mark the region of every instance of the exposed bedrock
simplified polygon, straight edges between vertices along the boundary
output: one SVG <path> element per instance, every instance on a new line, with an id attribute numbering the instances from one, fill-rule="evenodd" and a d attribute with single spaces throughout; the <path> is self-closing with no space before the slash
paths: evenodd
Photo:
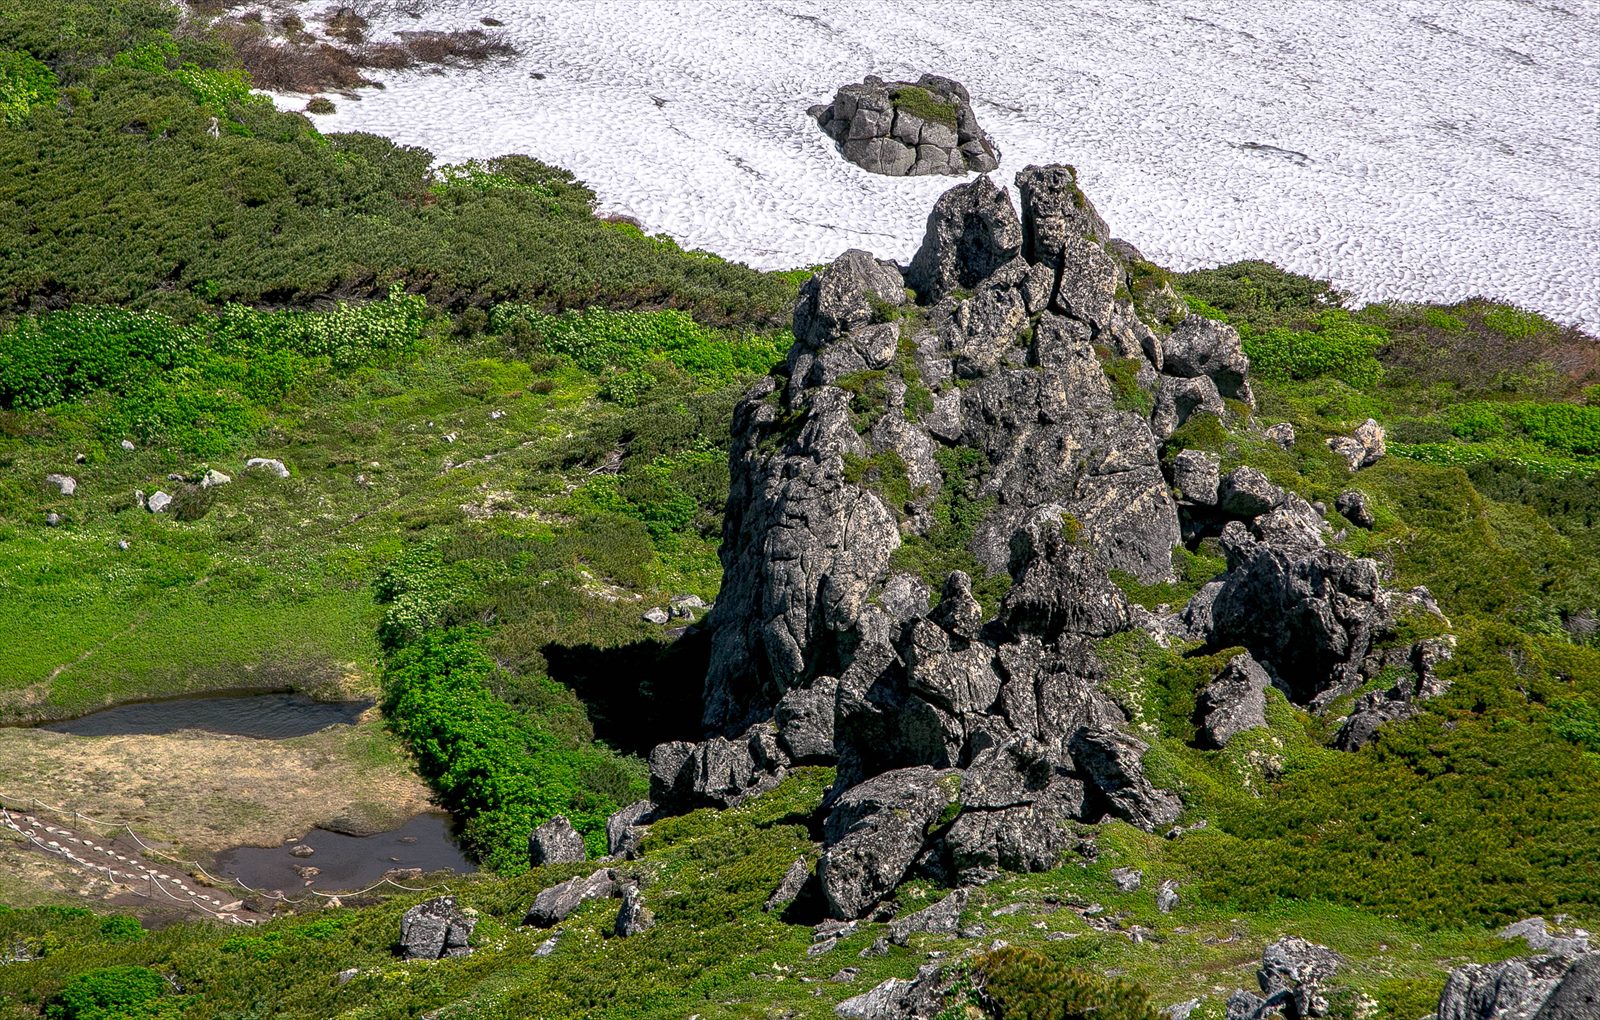
<path id="1" fill-rule="evenodd" d="M 961 176 L 971 172 L 985 173 L 998 168 L 1000 152 L 988 134 L 979 126 L 967 90 L 959 82 L 926 73 L 915 82 L 904 81 L 888 82 L 871 75 L 864 82 L 841 87 L 830 104 L 813 107 L 807 112 L 839 146 L 845 158 L 871 172 L 895 176 L 941 174 Z"/>
<path id="2" fill-rule="evenodd" d="M 1176 478 L 1163 474 L 1160 438 L 1190 416 L 1252 401 L 1239 335 L 1226 325 L 1175 316 L 1152 328 L 1134 311 L 1127 258 L 1066 167 L 1029 167 L 1016 178 L 1022 209 L 985 177 L 952 189 L 934 205 L 922 247 L 907 270 L 850 250 L 802 286 L 786 366 L 748 392 L 734 413 L 730 492 L 722 541 L 723 587 L 708 621 L 712 649 L 702 705 L 707 740 L 659 745 L 651 755 L 652 799 L 666 810 L 730 805 L 777 782 L 796 763 L 836 764 L 816 879 L 826 911 L 841 919 L 867 913 L 913 868 L 969 884 L 1008 870 L 1051 869 L 1077 841 L 1068 823 L 1114 816 L 1151 831 L 1172 824 L 1183 804 L 1149 780 L 1123 710 L 1103 690 L 1097 643 L 1154 618 L 1129 604 L 1112 571 L 1148 582 L 1170 579 L 1181 516 L 1206 515 L 1224 535 L 1231 571 L 1163 624 L 1172 632 L 1219 647 L 1244 646 L 1252 658 L 1214 685 L 1206 722 L 1213 744 L 1262 723 L 1263 688 L 1271 681 L 1302 702 L 1360 680 L 1395 618 L 1374 564 L 1325 548 L 1325 522 L 1309 504 L 1247 468 L 1221 475 L 1212 455 L 1180 456 Z M 1200 402 L 1160 400 L 1160 394 L 1202 391 Z"/>

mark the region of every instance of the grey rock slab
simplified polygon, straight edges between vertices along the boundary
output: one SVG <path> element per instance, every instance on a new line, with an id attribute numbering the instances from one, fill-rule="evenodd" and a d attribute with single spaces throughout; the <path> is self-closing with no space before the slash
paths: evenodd
<path id="1" fill-rule="evenodd" d="M 783 908 L 800 894 L 811 874 L 807 861 L 803 858 L 798 858 L 793 862 L 776 888 L 763 906 L 763 910 L 769 912 Z"/>
<path id="2" fill-rule="evenodd" d="M 1239 732 L 1268 725 L 1265 715 L 1265 688 L 1270 685 L 1270 679 L 1265 670 L 1246 653 L 1233 657 L 1197 698 L 1197 713 L 1200 719 L 1200 742 L 1204 747 L 1223 748 Z"/>
<path id="3" fill-rule="evenodd" d="M 533 868 L 549 864 L 582 862 L 587 856 L 583 837 L 564 816 L 557 815 L 533 830 L 529 837 L 529 863 Z"/>
<path id="4" fill-rule="evenodd" d="M 1253 518 L 1269 512 L 1282 504 L 1285 499 L 1285 492 L 1270 481 L 1264 473 L 1254 467 L 1242 466 L 1232 471 L 1222 479 L 1219 487 L 1218 508 L 1227 514 L 1239 518 Z"/>
<path id="5" fill-rule="evenodd" d="M 654 925 L 654 915 L 645 903 L 641 890 L 637 884 L 631 883 L 623 886 L 620 906 L 613 928 L 613 936 L 622 938 L 631 937 L 647 930 Z"/>
<path id="6" fill-rule="evenodd" d="M 245 463 L 246 470 L 264 473 L 279 478 L 290 478 L 290 471 L 281 460 L 270 458 L 262 458 L 256 457 L 247 459 Z"/>
<path id="7" fill-rule="evenodd" d="M 1131 735 L 1103 726 L 1080 729 L 1071 739 L 1071 753 L 1080 770 L 1086 775 L 1114 814 L 1149 833 L 1175 821 L 1183 807 L 1176 794 L 1155 788 L 1144 774 L 1140 759 L 1149 746 Z"/>
<path id="8" fill-rule="evenodd" d="M 1358 490 L 1346 490 L 1335 499 L 1335 509 L 1352 523 L 1361 528 L 1371 529 L 1376 522 L 1372 511 L 1369 498 L 1365 493 Z"/>
<path id="9" fill-rule="evenodd" d="M 655 815 L 656 805 L 650 800 L 639 800 L 622 808 L 607 818 L 606 830 L 608 853 L 615 855 L 625 855 L 630 846 L 636 846 L 643 829 Z"/>
<path id="10" fill-rule="evenodd" d="M 543 890 L 536 896 L 523 921 L 525 925 L 548 928 L 566 919 L 580 906 L 589 900 L 608 898 L 617 892 L 617 875 L 612 869 L 600 869 L 587 876 L 578 876 Z"/>
<path id="11" fill-rule="evenodd" d="M 923 766 L 884 772 L 847 790 L 835 803 L 824 824 L 825 847 L 816 869 L 830 916 L 843 919 L 861 917 L 900 882 L 922 848 L 926 829 L 952 800 L 954 773 Z"/>
<path id="12" fill-rule="evenodd" d="M 1220 458 L 1217 454 L 1207 451 L 1184 449 L 1173 460 L 1173 483 L 1181 499 L 1189 503 L 1202 506 L 1214 506 L 1217 502 L 1220 483 Z"/>
<path id="13" fill-rule="evenodd" d="M 1328 448 L 1346 460 L 1351 472 L 1370 466 L 1386 455 L 1386 432 L 1376 420 L 1369 418 L 1348 436 L 1335 437 L 1327 441 Z"/>
<path id="14" fill-rule="evenodd" d="M 889 939 L 895 945 L 906 946 L 912 934 L 955 934 L 960 926 L 960 917 L 967 904 L 970 894 L 967 889 L 960 887 L 936 903 L 913 913 L 896 918 L 889 924 Z"/>
<path id="15" fill-rule="evenodd" d="M 401 918 L 399 943 L 402 956 L 408 960 L 433 960 L 470 953 L 469 940 L 476 923 L 476 917 L 458 907 L 453 897 L 445 896 L 429 900 L 411 907 Z"/>
<path id="16" fill-rule="evenodd" d="M 1169 879 L 1162 882 L 1158 888 L 1155 899 L 1157 909 L 1164 914 L 1169 913 L 1177 907 L 1179 903 L 1178 888 L 1176 880 Z"/>

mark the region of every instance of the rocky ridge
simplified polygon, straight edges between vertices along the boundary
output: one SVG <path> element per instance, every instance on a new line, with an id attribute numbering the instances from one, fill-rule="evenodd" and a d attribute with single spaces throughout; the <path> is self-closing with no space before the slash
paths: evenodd
<path id="1" fill-rule="evenodd" d="M 704 690 L 705 741 L 660 744 L 651 755 L 652 798 L 663 811 L 729 805 L 775 784 L 793 763 L 836 764 L 814 887 L 830 917 L 863 917 L 913 869 L 964 885 L 1010 870 L 1049 870 L 1076 844 L 1069 822 L 1117 817 L 1152 832 L 1177 820 L 1183 803 L 1148 780 L 1124 709 L 1103 688 L 1096 643 L 1131 628 L 1209 648 L 1243 648 L 1201 698 L 1207 747 L 1262 724 L 1265 686 L 1317 711 L 1390 669 L 1411 677 L 1357 711 L 1381 723 L 1443 688 L 1432 668 L 1450 650 L 1446 640 L 1404 645 L 1394 631 L 1404 613 L 1438 614 L 1427 593 L 1386 589 L 1377 564 L 1330 548 L 1324 512 L 1246 465 L 1223 475 L 1213 454 L 1171 448 L 1170 436 L 1198 415 L 1245 416 L 1253 405 L 1244 350 L 1233 328 L 1189 313 L 1169 288 L 1136 306 L 1138 252 L 1113 238 L 1068 166 L 1028 167 L 1015 178 L 1021 211 L 986 176 L 952 189 L 935 203 L 922 247 L 905 269 L 850 250 L 804 285 L 794 316 L 795 342 L 783 371 L 757 385 L 737 407 L 722 555 L 725 584 L 710 619 L 712 655 Z M 1159 616 L 1129 603 L 1112 572 L 1146 582 L 1170 579 L 1175 545 L 1216 539 L 1229 567 L 1182 608 Z"/>
<path id="2" fill-rule="evenodd" d="M 999 150 L 986 132 L 979 126 L 966 87 L 950 79 L 924 73 L 916 82 L 888 82 L 871 75 L 862 83 L 841 87 L 830 104 L 814 106 L 807 112 L 837 144 L 845 158 L 871 172 L 894 176 L 941 174 L 961 176 L 971 172 L 985 173 L 999 167 Z"/>

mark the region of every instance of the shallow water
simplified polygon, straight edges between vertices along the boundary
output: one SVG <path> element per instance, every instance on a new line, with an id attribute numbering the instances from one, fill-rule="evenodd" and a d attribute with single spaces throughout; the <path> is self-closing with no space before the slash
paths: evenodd
<path id="1" fill-rule="evenodd" d="M 390 869 L 421 868 L 425 873 L 446 870 L 463 873 L 476 870 L 455 842 L 450 815 L 431 813 L 415 816 L 397 829 L 363 838 L 315 828 L 303 838 L 272 848 L 242 847 L 219 854 L 215 863 L 220 875 L 238 879 L 252 888 L 269 891 L 280 890 L 292 896 L 297 889 L 314 888 L 331 893 L 361 889 L 378 882 Z M 289 851 L 301 843 L 315 850 L 309 857 L 296 858 Z M 296 870 L 316 867 L 317 873 L 308 877 Z M 399 879 L 404 884 L 415 886 L 415 880 Z"/>
<path id="2" fill-rule="evenodd" d="M 334 725 L 352 725 L 373 702 L 318 702 L 302 694 L 250 694 L 177 699 L 123 704 L 74 719 L 41 725 L 41 729 L 80 736 L 157 735 L 189 730 L 268 739 L 281 739 L 307 735 Z"/>

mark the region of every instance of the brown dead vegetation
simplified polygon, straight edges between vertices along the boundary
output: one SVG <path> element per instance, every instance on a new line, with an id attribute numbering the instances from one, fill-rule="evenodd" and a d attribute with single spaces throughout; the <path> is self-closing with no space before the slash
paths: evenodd
<path id="1" fill-rule="evenodd" d="M 504 33 L 476 28 L 447 31 L 410 31 L 398 33 L 399 41 L 372 41 L 369 36 L 371 21 L 359 4 L 331 7 L 318 18 L 323 35 L 316 34 L 299 15 L 291 11 L 275 12 L 224 0 L 190 4 L 191 13 L 212 20 L 210 29 L 231 45 L 256 86 L 270 91 L 303 93 L 346 92 L 377 84 L 363 72 L 402 70 L 420 65 L 463 67 L 514 54 L 517 50 Z"/>

